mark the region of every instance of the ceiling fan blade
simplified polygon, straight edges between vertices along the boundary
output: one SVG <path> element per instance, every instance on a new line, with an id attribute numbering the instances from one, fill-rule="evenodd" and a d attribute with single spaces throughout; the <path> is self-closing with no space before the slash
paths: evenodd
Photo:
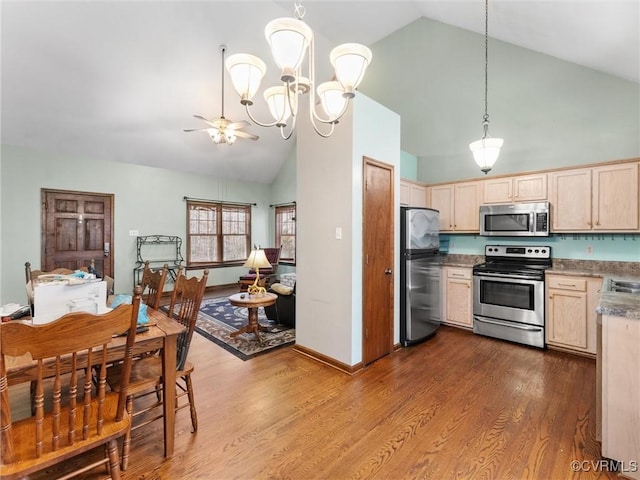
<path id="1" fill-rule="evenodd" d="M 259 137 L 259 136 L 246 132 L 238 130 L 235 130 L 234 134 L 238 137 L 245 138 L 253 140 L 257 140 Z"/>
<path id="2" fill-rule="evenodd" d="M 202 120 L 209 125 L 214 128 L 218 128 L 213 122 L 202 116 L 198 115 L 193 115 L 194 117 L 199 119 Z"/>
<path id="3" fill-rule="evenodd" d="M 204 131 L 208 131 L 212 128 L 202 128 L 200 129 L 184 129 L 184 132 L 195 132 Z"/>
<path id="4" fill-rule="evenodd" d="M 243 128 L 251 126 L 252 125 L 248 122 L 243 120 L 241 121 L 230 123 L 229 122 L 228 127 L 234 129 Z"/>

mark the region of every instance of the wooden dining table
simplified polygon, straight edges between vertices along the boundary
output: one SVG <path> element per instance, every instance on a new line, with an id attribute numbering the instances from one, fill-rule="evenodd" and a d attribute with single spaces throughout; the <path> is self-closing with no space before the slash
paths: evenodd
<path id="1" fill-rule="evenodd" d="M 162 358 L 163 392 L 164 448 L 164 457 L 171 457 L 174 451 L 175 423 L 177 340 L 178 336 L 185 328 L 162 311 L 147 308 L 148 322 L 148 331 L 136 334 L 133 350 L 133 356 L 160 350 Z M 35 379 L 35 363 L 29 354 L 18 357 L 7 357 L 7 374 L 9 386 L 31 381 Z M 109 362 L 115 362 L 123 360 L 126 340 L 126 336 L 120 336 L 112 339 L 108 348 L 107 357 Z M 49 367 L 54 376 L 55 365 L 53 362 Z M 62 368 L 70 369 L 70 365 L 63 361 Z M 28 322 L 30 320 L 15 320 Z"/>

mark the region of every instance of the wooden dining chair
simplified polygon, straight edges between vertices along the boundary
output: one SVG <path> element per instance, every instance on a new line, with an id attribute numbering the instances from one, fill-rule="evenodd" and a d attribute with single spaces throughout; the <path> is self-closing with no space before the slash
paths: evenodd
<path id="1" fill-rule="evenodd" d="M 168 315 L 184 326 L 185 330 L 177 337 L 176 411 L 189 407 L 191 415 L 192 431 L 197 431 L 198 426 L 191 375 L 195 366 L 186 360 L 209 273 L 207 268 L 201 278 L 186 278 L 182 265 L 178 271 L 168 311 Z M 136 360 L 132 366 L 127 407 L 134 420 L 123 442 L 122 463 L 123 470 L 127 469 L 132 431 L 159 419 L 163 418 L 161 393 L 163 381 L 162 376 L 162 359 L 160 355 L 153 355 Z M 113 390 L 119 390 L 123 371 L 118 364 L 110 367 L 107 376 L 107 382 Z M 134 400 L 139 400 L 155 393 L 157 401 L 151 403 L 147 401 L 142 408 L 134 409 Z"/>
<path id="2" fill-rule="evenodd" d="M 143 293 L 143 300 L 147 306 L 157 310 L 160 306 L 160 301 L 163 294 L 168 268 L 168 264 L 166 264 L 160 269 L 150 269 L 149 260 L 145 261 L 142 277 L 140 283 Z"/>
<path id="3" fill-rule="evenodd" d="M 134 290 L 133 303 L 120 306 L 108 313 L 99 315 L 82 312 L 69 313 L 47 324 L 37 325 L 20 321 L 0 323 L 0 473 L 2 479 L 26 478 L 33 473 L 66 461 L 99 446 L 105 446 L 105 459 L 78 468 L 74 474 L 90 470 L 100 465 L 106 465 L 112 479 L 121 479 L 118 440 L 129 432 L 131 419 L 126 404 L 140 297 L 140 287 Z M 12 421 L 7 374 L 8 357 L 24 356 L 29 353 L 33 359 L 36 390 L 34 415 L 23 419 Z M 114 335 L 127 333 L 122 366 L 122 382 L 119 392 L 111 392 L 106 390 L 107 348 Z M 95 389 L 90 375 L 84 375 L 93 368 L 98 372 L 99 383 Z"/>

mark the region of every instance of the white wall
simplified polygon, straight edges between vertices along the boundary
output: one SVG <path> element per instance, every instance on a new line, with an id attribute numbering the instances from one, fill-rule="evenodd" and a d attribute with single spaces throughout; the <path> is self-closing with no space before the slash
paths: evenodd
<path id="1" fill-rule="evenodd" d="M 298 236 L 296 343 L 348 365 L 354 365 L 362 360 L 362 194 L 363 156 L 391 164 L 395 169 L 395 203 L 399 206 L 400 126 L 399 116 L 359 93 L 348 112 L 337 126 L 334 134 L 328 140 L 316 134 L 306 120 L 299 123 L 297 136 Z M 336 228 L 342 228 L 342 239 L 336 239 Z M 396 277 L 395 296 L 397 301 L 398 282 Z M 397 250 L 398 238 L 394 243 Z"/>
<path id="2" fill-rule="evenodd" d="M 271 202 L 269 186 L 228 180 L 130 164 L 75 158 L 2 145 L 0 205 L 2 235 L 0 249 L 2 269 L 0 273 L 0 304 L 25 302 L 24 277 L 24 263 L 29 260 L 35 268 L 40 266 L 41 252 L 41 220 L 40 189 L 45 188 L 115 194 L 114 221 L 115 289 L 120 292 L 131 292 L 133 284 L 133 270 L 136 260 L 136 238 L 128 236 L 129 230 L 138 230 L 141 235 L 179 235 L 183 240 L 182 256 L 186 258 L 186 204 L 183 197 L 191 197 L 219 200 L 258 203 L 252 210 L 252 235 L 254 242 L 266 245 L 273 242 L 268 232 L 273 213 L 269 206 Z M 210 269 L 209 285 L 235 283 L 241 274 L 246 273 L 246 269 L 239 267 Z M 198 270 L 190 271 L 188 275 L 200 275 Z"/>

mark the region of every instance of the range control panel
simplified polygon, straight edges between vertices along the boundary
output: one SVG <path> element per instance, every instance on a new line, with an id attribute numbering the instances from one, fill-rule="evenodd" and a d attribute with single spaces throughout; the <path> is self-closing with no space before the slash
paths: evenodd
<path id="1" fill-rule="evenodd" d="M 526 258 L 547 259 L 551 258 L 551 246 L 524 246 L 502 245 L 485 245 L 485 257 L 508 257 L 525 259 Z"/>

